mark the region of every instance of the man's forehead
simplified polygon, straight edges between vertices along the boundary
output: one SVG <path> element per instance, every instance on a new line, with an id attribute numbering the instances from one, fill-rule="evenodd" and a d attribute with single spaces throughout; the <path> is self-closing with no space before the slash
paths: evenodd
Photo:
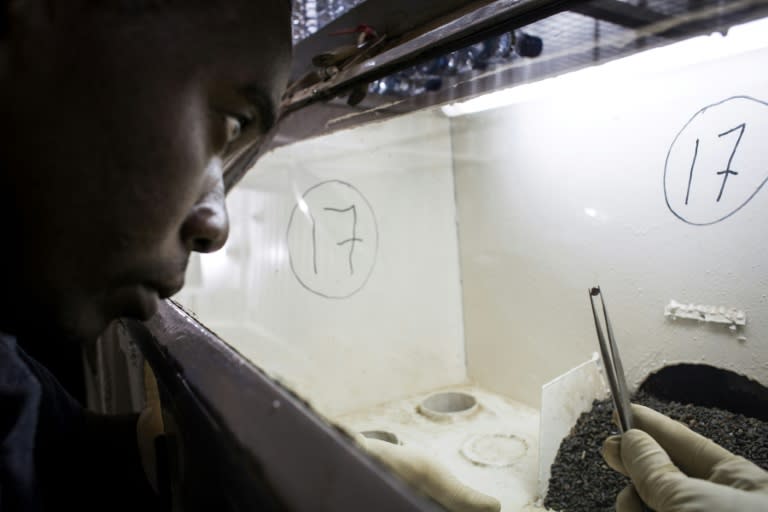
<path id="1" fill-rule="evenodd" d="M 276 106 L 287 82 L 292 50 L 290 16 L 290 3 L 286 0 L 210 0 L 203 5 L 180 6 L 173 10 L 164 23 L 152 23 L 144 29 L 152 32 L 141 42 L 141 46 L 153 45 L 155 50 L 149 52 L 149 57 L 163 53 L 169 64 L 185 74 L 199 76 L 211 84 L 224 84 L 235 90 L 260 110 L 265 111 L 270 125 L 274 119 Z"/>
<path id="2" fill-rule="evenodd" d="M 275 67 L 280 68 L 292 54 L 290 12 L 286 0 L 272 0 L 265 2 L 248 1 L 246 6 L 238 8 L 237 5 L 230 5 L 229 9 L 209 9 L 193 14 L 191 10 L 181 17 L 196 16 L 196 21 L 189 27 L 181 20 L 176 28 L 177 34 L 189 42 L 189 46 L 181 45 L 180 50 L 196 48 L 204 53 L 212 54 L 214 59 L 239 63 L 244 60 L 251 64 L 268 68 Z M 193 27 L 199 30 L 187 30 Z M 277 8 L 282 4 L 285 8 Z"/>
<path id="3" fill-rule="evenodd" d="M 122 25 L 140 31 L 142 27 L 153 30 L 160 24 L 168 33 L 195 28 L 202 29 L 195 34 L 200 38 L 223 29 L 232 35 L 239 37 L 250 31 L 256 35 L 260 32 L 277 30 L 290 32 L 291 3 L 287 0 L 48 0 L 60 6 L 53 10 L 52 18 L 76 25 L 88 18 L 113 28 Z M 23 4 L 43 3 L 47 0 L 29 0 Z"/>
<path id="4" fill-rule="evenodd" d="M 141 73 L 145 82 L 159 80 L 181 86 L 190 80 L 203 84 L 209 90 L 224 88 L 239 95 L 257 108 L 264 123 L 270 127 L 276 116 L 276 109 L 288 78 L 292 48 L 291 40 L 290 5 L 289 0 L 65 0 L 48 0 L 60 5 L 61 11 L 52 15 L 60 17 L 65 37 L 71 31 L 79 34 L 78 58 L 104 63 L 114 76 Z M 64 10 L 72 14 L 68 24 Z M 43 2 L 47 0 L 28 0 L 32 2 Z M 78 4 L 89 7 L 74 8 Z"/>
<path id="5" fill-rule="evenodd" d="M 67 6 L 81 10 L 88 9 L 117 11 L 127 13 L 137 13 L 149 10 L 176 9 L 186 9 L 204 7 L 210 7 L 219 10 L 223 8 L 242 8 L 262 9 L 274 6 L 284 9 L 292 10 L 292 0 L 52 0 L 48 0 L 48 4 L 54 4 L 56 10 Z M 12 0 L 0 0 L 5 3 Z"/>

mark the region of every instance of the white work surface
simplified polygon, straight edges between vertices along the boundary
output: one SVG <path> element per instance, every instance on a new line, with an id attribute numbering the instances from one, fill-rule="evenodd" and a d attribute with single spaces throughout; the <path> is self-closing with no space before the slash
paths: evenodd
<path id="1" fill-rule="evenodd" d="M 527 510 L 542 510 L 534 505 L 537 499 L 538 444 L 539 412 L 533 408 L 473 386 L 459 386 L 443 389 L 437 391 L 457 391 L 473 395 L 480 406 L 474 414 L 446 422 L 435 421 L 424 416 L 417 409 L 422 400 L 434 392 L 418 395 L 341 416 L 335 419 L 336 423 L 352 431 L 382 430 L 394 433 L 403 445 L 415 446 L 431 454 L 461 481 L 477 490 L 497 498 L 502 504 L 502 512 L 515 512 Z M 512 435 L 522 440 L 528 449 L 508 467 L 483 466 L 472 462 L 461 453 L 462 446 L 476 436 L 499 434 L 505 436 Z"/>

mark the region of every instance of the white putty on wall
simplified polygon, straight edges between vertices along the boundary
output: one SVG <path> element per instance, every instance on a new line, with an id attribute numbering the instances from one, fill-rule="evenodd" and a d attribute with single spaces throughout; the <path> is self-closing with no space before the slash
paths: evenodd
<path id="1" fill-rule="evenodd" d="M 672 320 L 683 319 L 688 319 L 711 323 L 726 324 L 733 330 L 740 326 L 746 325 L 746 312 L 732 307 L 688 304 L 679 303 L 673 299 L 664 309 L 664 316 Z"/>

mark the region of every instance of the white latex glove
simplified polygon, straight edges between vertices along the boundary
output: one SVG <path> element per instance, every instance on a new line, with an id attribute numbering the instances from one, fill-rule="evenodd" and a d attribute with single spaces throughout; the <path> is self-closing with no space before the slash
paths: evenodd
<path id="1" fill-rule="evenodd" d="M 692 431 L 683 425 L 649 408 L 632 404 L 635 428 L 619 436 L 611 436 L 604 442 L 602 454 L 609 466 L 632 479 L 633 484 L 624 489 L 617 498 L 616 512 L 638 512 L 642 510 L 639 498 L 656 512 L 714 512 L 719 511 L 768 512 L 768 473 L 742 457 L 737 456 L 710 440 Z"/>
<path id="2" fill-rule="evenodd" d="M 146 476 L 153 488 L 158 491 L 156 464 L 155 439 L 164 433 L 164 426 L 160 398 L 156 380 L 150 367 L 145 361 L 144 369 L 145 407 L 140 414 L 137 424 L 137 441 L 142 465 Z"/>
<path id="3" fill-rule="evenodd" d="M 499 512 L 501 508 L 500 503 L 495 499 L 463 484 L 444 467 L 435 461 L 426 453 L 413 447 L 393 444 L 382 440 L 365 438 L 361 435 L 356 435 L 358 442 L 366 451 L 381 461 L 390 468 L 405 481 L 409 483 L 419 491 L 429 496 L 448 510 L 452 512 Z"/>

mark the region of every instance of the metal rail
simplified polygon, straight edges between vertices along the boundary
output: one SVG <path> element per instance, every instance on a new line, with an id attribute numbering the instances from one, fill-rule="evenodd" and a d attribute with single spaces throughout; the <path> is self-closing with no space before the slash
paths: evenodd
<path id="1" fill-rule="evenodd" d="M 428 58 L 455 50 L 494 35 L 520 27 L 565 9 L 576 1 L 572 0 L 500 0 L 484 6 L 436 28 L 427 31 L 361 62 L 341 70 L 328 80 L 295 92 L 284 100 L 282 110 L 286 114 L 301 108 L 309 103 L 334 97 L 360 82 L 369 82 L 383 77 L 416 61 Z"/>

